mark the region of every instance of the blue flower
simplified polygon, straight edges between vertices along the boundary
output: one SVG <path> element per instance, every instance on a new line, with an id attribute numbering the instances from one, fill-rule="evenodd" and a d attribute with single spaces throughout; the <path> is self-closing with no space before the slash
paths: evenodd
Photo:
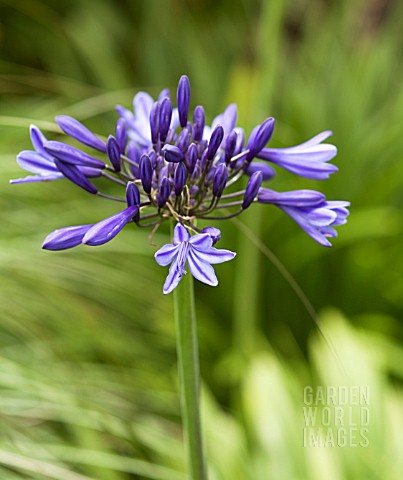
<path id="1" fill-rule="evenodd" d="M 67 170 L 73 177 L 72 181 L 80 186 L 80 183 L 84 183 L 88 188 L 82 187 L 94 194 L 97 190 L 92 186 L 92 191 L 90 182 L 86 179 L 89 177 L 97 177 L 103 174 L 101 169 L 105 167 L 104 163 L 74 148 L 59 142 L 49 142 L 38 127 L 30 125 L 30 135 L 32 144 L 35 150 L 25 150 L 19 153 L 17 157 L 17 162 L 22 168 L 31 173 L 36 174 L 23 178 L 11 180 L 10 183 L 14 184 L 50 181 L 65 178 L 69 178 L 69 173 L 65 174 Z M 60 152 L 74 152 L 76 155 L 71 155 L 69 163 L 72 165 L 65 167 L 63 162 L 67 157 L 60 159 L 47 147 L 52 145 L 59 148 Z M 75 166 L 71 164 L 76 157 Z M 79 180 L 75 181 L 77 177 Z"/>
<path id="2" fill-rule="evenodd" d="M 155 253 L 155 259 L 159 265 L 164 266 L 171 264 L 163 289 L 164 294 L 170 293 L 178 284 L 186 272 L 185 267 L 186 261 L 192 275 L 198 280 L 211 286 L 216 286 L 218 281 L 213 268 L 211 264 L 223 263 L 232 259 L 236 256 L 236 253 L 226 250 L 213 248 L 213 238 L 207 233 L 198 234 L 191 236 L 187 230 L 181 224 L 177 224 L 174 230 L 174 235 L 173 244 L 166 244 Z"/>
<path id="3" fill-rule="evenodd" d="M 333 145 L 320 143 L 333 134 L 331 131 L 324 131 L 311 139 L 303 143 L 293 147 L 285 148 L 263 148 L 257 156 L 257 157 L 271 162 L 293 173 L 303 177 L 319 180 L 329 178 L 330 175 L 338 170 L 336 166 L 327 162 L 336 156 L 337 152 L 337 148 Z"/>
<path id="4" fill-rule="evenodd" d="M 299 190 L 287 192 L 277 192 L 264 188 L 259 188 L 258 201 L 261 203 L 272 204 L 277 206 L 287 214 L 309 235 L 320 244 L 324 246 L 330 247 L 331 243 L 326 239 L 338 236 L 335 227 L 346 223 L 349 212 L 346 208 L 350 206 L 350 203 L 345 201 L 326 201 L 325 196 L 318 192 L 311 190 Z"/>

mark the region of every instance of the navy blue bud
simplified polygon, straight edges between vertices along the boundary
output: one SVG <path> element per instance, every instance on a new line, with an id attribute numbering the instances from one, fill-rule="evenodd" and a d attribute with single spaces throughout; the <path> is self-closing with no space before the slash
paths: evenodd
<path id="1" fill-rule="evenodd" d="M 160 107 L 159 128 L 160 138 L 162 142 L 166 140 L 172 117 L 172 104 L 171 100 L 166 96 L 162 101 Z"/>
<path id="2" fill-rule="evenodd" d="M 214 157 L 217 151 L 220 146 L 223 139 L 224 133 L 223 127 L 221 125 L 217 125 L 213 131 L 210 139 L 207 151 L 207 159 L 210 160 Z"/>
<path id="3" fill-rule="evenodd" d="M 195 141 L 201 141 L 203 136 L 203 133 L 205 125 L 205 115 L 204 110 L 202 106 L 197 106 L 194 111 L 193 118 L 193 125 L 194 123 L 193 131 L 193 137 Z"/>
<path id="4" fill-rule="evenodd" d="M 213 245 L 217 243 L 221 238 L 221 231 L 218 229 L 214 227 L 205 227 L 202 231 L 202 233 L 206 233 L 209 234 L 213 242 Z"/>
<path id="5" fill-rule="evenodd" d="M 128 182 L 127 186 L 126 187 L 126 197 L 127 205 L 130 206 L 136 206 L 140 205 L 140 193 L 138 188 L 134 182 Z"/>
<path id="6" fill-rule="evenodd" d="M 186 162 L 188 169 L 189 173 L 193 173 L 198 157 L 198 150 L 196 144 L 192 143 L 189 147 L 186 156 Z"/>
<path id="7" fill-rule="evenodd" d="M 227 168 L 225 164 L 221 164 L 217 166 L 214 176 L 213 187 L 213 195 L 216 197 L 220 198 L 226 185 L 226 184 L 228 177 L 228 172 Z"/>
<path id="8" fill-rule="evenodd" d="M 160 106 L 158 102 L 155 102 L 152 107 L 150 113 L 150 119 L 151 139 L 153 144 L 156 144 L 158 140 L 159 130 L 159 128 Z"/>
<path id="9" fill-rule="evenodd" d="M 252 139 L 252 134 L 251 134 L 248 144 L 247 148 L 250 150 L 246 157 L 246 161 L 250 161 L 263 149 L 270 139 L 272 135 L 274 128 L 275 119 L 271 117 L 263 122 L 259 127 L 257 131 L 253 130 L 254 135 Z"/>
<path id="10" fill-rule="evenodd" d="M 80 170 L 76 165 L 65 163 L 59 159 L 55 158 L 54 162 L 59 171 L 67 178 L 74 183 L 88 192 L 94 194 L 98 192 L 97 188 L 92 184 Z"/>
<path id="11" fill-rule="evenodd" d="M 142 182 L 143 188 L 146 193 L 149 194 L 151 193 L 153 168 L 152 170 L 152 168 L 151 161 L 148 155 L 144 154 L 143 154 L 140 160 L 139 167 L 140 178 Z"/>
<path id="12" fill-rule="evenodd" d="M 164 206 L 168 199 L 171 193 L 172 187 L 170 179 L 166 177 L 164 177 L 161 182 L 159 189 L 157 201 L 158 205 L 158 208 L 162 208 Z"/>
<path id="13" fill-rule="evenodd" d="M 237 144 L 237 133 L 233 130 L 228 136 L 226 140 L 225 147 L 225 163 L 228 165 L 230 161 L 234 154 L 235 149 Z"/>
<path id="14" fill-rule="evenodd" d="M 182 150 L 182 152 L 186 152 L 190 144 L 190 134 L 187 128 L 184 128 L 179 135 L 178 139 L 176 143 L 176 146 Z"/>
<path id="15" fill-rule="evenodd" d="M 121 155 L 122 154 L 126 153 L 125 152 L 128 136 L 127 124 L 124 118 L 120 117 L 117 122 L 116 125 L 116 139 L 118 143 Z"/>
<path id="16" fill-rule="evenodd" d="M 178 84 L 177 95 L 177 101 L 179 117 L 180 124 L 183 129 L 186 126 L 188 117 L 189 104 L 190 100 L 190 83 L 188 77 L 184 74 L 180 79 Z"/>
<path id="17" fill-rule="evenodd" d="M 247 184 L 245 192 L 244 199 L 242 204 L 242 208 L 245 209 L 249 207 L 258 193 L 259 189 L 261 186 L 263 179 L 263 175 L 261 171 L 255 171 L 251 176 Z"/>
<path id="18" fill-rule="evenodd" d="M 120 149 L 117 141 L 116 138 L 111 135 L 108 137 L 107 144 L 107 154 L 110 161 L 113 167 L 116 172 L 120 172 L 121 168 Z"/>
<path id="19" fill-rule="evenodd" d="M 186 182 L 187 176 L 187 171 L 186 167 L 184 163 L 179 163 L 176 167 L 174 175 L 174 183 L 175 195 L 178 196 L 182 193 L 183 188 Z"/>
<path id="20" fill-rule="evenodd" d="M 207 145 L 208 144 L 207 140 L 200 140 L 198 144 L 198 155 L 200 156 L 206 151 Z"/>
<path id="21" fill-rule="evenodd" d="M 184 158 L 183 151 L 182 153 L 181 149 L 176 146 L 165 144 L 162 150 L 162 152 L 166 161 L 170 162 L 177 163 L 181 162 Z"/>

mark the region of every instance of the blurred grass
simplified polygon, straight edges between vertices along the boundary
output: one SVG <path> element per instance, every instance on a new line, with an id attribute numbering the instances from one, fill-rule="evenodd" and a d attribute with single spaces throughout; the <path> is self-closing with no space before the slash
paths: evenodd
<path id="1" fill-rule="evenodd" d="M 80 248 L 59 254 L 40 251 L 44 235 L 61 226 L 97 221 L 115 212 L 114 206 L 61 182 L 10 187 L 6 182 L 23 174 L 15 163 L 15 153 L 30 147 L 27 128 L 32 119 L 46 130 L 56 114 L 65 113 L 75 116 L 105 136 L 115 120 L 114 103 L 130 105 L 133 94 L 143 88 L 155 94 L 168 84 L 172 92 L 181 73 L 188 73 L 192 84 L 192 105 L 205 104 L 209 120 L 233 100 L 239 105 L 239 123 L 249 129 L 269 115 L 277 117 L 273 146 L 294 145 L 325 129 L 332 129 L 339 152 L 336 162 L 341 171 L 326 183 L 307 181 L 281 171 L 273 183 L 274 189 L 318 188 L 332 198 L 352 200 L 352 215 L 331 250 L 321 248 L 287 218 L 266 206 L 257 206 L 241 218 L 283 262 L 318 310 L 335 305 L 323 315 L 324 329 L 348 375 L 341 375 L 334 354 L 321 338 L 311 317 L 277 270 L 233 224 L 222 225 L 225 247 L 238 251 L 237 261 L 219 267 L 220 286 L 216 289 L 197 285 L 202 370 L 205 381 L 204 416 L 212 479 L 388 479 L 400 479 L 402 432 L 402 366 L 403 257 L 401 253 L 403 171 L 402 2 L 387 0 L 296 1 L 230 0 L 215 1 L 177 0 L 124 1 L 100 0 L 78 1 L 0 0 L 0 149 L 1 169 L 0 218 L 2 229 L 0 244 L 0 478 L 111 479 L 147 478 L 179 480 L 184 477 L 176 385 L 175 346 L 170 298 L 160 295 L 165 271 L 155 265 L 145 232 L 127 229 L 109 245 L 98 249 Z M 368 384 L 371 388 L 370 446 L 365 449 L 303 449 L 302 444 L 302 392 L 305 384 L 329 385 Z M 168 231 L 159 232 L 154 241 L 161 246 Z"/>

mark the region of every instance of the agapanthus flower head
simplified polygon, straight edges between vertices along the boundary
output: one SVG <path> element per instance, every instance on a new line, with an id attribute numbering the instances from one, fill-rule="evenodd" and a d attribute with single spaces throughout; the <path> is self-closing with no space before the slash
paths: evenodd
<path id="1" fill-rule="evenodd" d="M 117 213 L 96 223 L 58 229 L 46 237 L 43 248 L 50 250 L 62 250 L 82 244 L 97 246 L 110 241 L 128 224 L 156 229 L 162 223 L 170 221 L 175 223 L 173 243 L 163 246 L 154 256 L 160 265 L 171 264 L 163 293 L 168 293 L 176 287 L 186 270 L 186 264 L 192 276 L 209 285 L 217 285 L 217 279 L 211 264 L 224 262 L 233 258 L 235 253 L 213 247 L 222 236 L 216 227 L 210 226 L 200 229 L 197 222 L 223 220 L 238 215 L 255 203 L 272 204 L 281 209 L 297 222 L 304 231 L 322 245 L 330 246 L 328 239 L 336 235 L 335 227 L 346 222 L 348 202 L 327 201 L 323 194 L 310 190 L 279 192 L 262 187 L 262 183 L 274 177 L 276 171 L 267 162 L 301 176 L 314 179 L 328 178 L 338 168 L 328 162 L 337 154 L 336 146 L 320 143 L 332 133 L 326 131 L 299 145 L 288 148 L 266 148 L 273 134 L 275 122 L 272 117 L 266 118 L 246 136 L 244 130 L 236 126 L 238 108 L 232 103 L 207 126 L 203 107 L 199 105 L 191 110 L 189 78 L 184 75 L 179 81 L 176 95 L 177 109 L 174 105 L 168 90 L 162 90 L 157 99 L 144 92 L 136 93 L 133 102 L 133 112 L 121 106 L 116 107 L 119 117 L 112 131 L 105 141 L 75 119 L 67 116 L 56 116 L 56 121 L 63 132 L 82 144 L 84 149 L 92 148 L 92 154 L 59 140 L 48 140 L 37 127 L 31 126 L 31 139 L 34 150 L 23 151 L 16 158 L 21 167 L 35 175 L 11 181 L 17 183 L 45 181 L 66 178 L 89 193 L 126 204 Z M 102 183 L 94 184 L 92 178 L 101 177 L 126 189 L 120 197 L 111 196 L 101 190 Z M 237 182 L 247 187 L 238 190 L 233 187 Z"/>

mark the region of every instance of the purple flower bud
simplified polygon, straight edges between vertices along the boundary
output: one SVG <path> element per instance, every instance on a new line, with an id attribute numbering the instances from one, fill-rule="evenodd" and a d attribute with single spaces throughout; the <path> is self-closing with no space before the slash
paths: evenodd
<path id="1" fill-rule="evenodd" d="M 188 77 L 184 74 L 180 79 L 178 84 L 177 95 L 177 101 L 179 117 L 181 127 L 184 128 L 187 124 L 189 104 L 190 100 L 190 83 Z"/>
<path id="2" fill-rule="evenodd" d="M 155 102 L 152 107 L 150 113 L 150 119 L 151 139 L 153 144 L 156 144 L 158 140 L 159 128 L 159 126 L 160 106 L 158 102 Z"/>
<path id="3" fill-rule="evenodd" d="M 161 102 L 166 98 L 170 98 L 170 93 L 168 88 L 166 88 L 161 91 L 158 98 L 158 101 Z"/>
<path id="4" fill-rule="evenodd" d="M 144 154 L 143 154 L 140 160 L 139 167 L 140 178 L 142 182 L 143 188 L 146 193 L 149 194 L 151 193 L 152 181 L 153 171 L 150 159 L 148 155 Z"/>
<path id="5" fill-rule="evenodd" d="M 89 224 L 91 225 L 74 226 L 62 228 L 54 231 L 47 236 L 44 241 L 42 245 L 43 249 L 55 251 L 60 250 L 68 249 L 76 246 L 82 243 L 83 238 L 87 232 L 93 225 Z"/>
<path id="6" fill-rule="evenodd" d="M 218 229 L 214 227 L 205 227 L 202 231 L 202 233 L 207 233 L 211 238 L 213 242 L 213 245 L 217 243 L 221 238 L 221 231 Z"/>
<path id="7" fill-rule="evenodd" d="M 176 167 L 174 177 L 174 181 L 175 195 L 178 196 L 181 194 L 187 178 L 187 170 L 185 164 L 181 162 Z"/>
<path id="8" fill-rule="evenodd" d="M 207 151 L 207 159 L 211 160 L 215 155 L 217 151 L 220 146 L 223 139 L 224 133 L 222 126 L 218 125 L 217 125 L 213 131 L 210 139 Z"/>
<path id="9" fill-rule="evenodd" d="M 171 193 L 172 187 L 171 180 L 166 177 L 164 177 L 161 182 L 159 189 L 157 202 L 158 204 L 158 208 L 162 208 L 164 206 L 168 199 Z"/>
<path id="10" fill-rule="evenodd" d="M 147 152 L 149 153 L 147 153 L 150 159 L 151 163 L 152 169 L 155 170 L 158 160 L 158 158 L 156 152 L 152 149 Z"/>
<path id="11" fill-rule="evenodd" d="M 140 193 L 138 188 L 135 184 L 134 182 L 128 182 L 126 189 L 126 197 L 127 205 L 130 206 L 139 206 L 140 204 Z"/>
<path id="12" fill-rule="evenodd" d="M 203 136 L 203 133 L 205 125 L 205 115 L 204 110 L 202 106 L 197 106 L 194 111 L 193 118 L 193 122 L 194 126 L 193 131 L 193 137 L 195 141 L 201 141 Z"/>
<path id="13" fill-rule="evenodd" d="M 261 171 L 255 171 L 251 176 L 246 187 L 244 198 L 242 205 L 242 208 L 245 209 L 249 207 L 258 193 L 258 192 L 263 180 L 263 175 Z"/>
<path id="14" fill-rule="evenodd" d="M 166 97 L 162 101 L 160 106 L 159 129 L 160 137 L 161 141 L 165 141 L 166 139 L 171 122 L 172 116 L 172 103 L 170 99 Z"/>
<path id="15" fill-rule="evenodd" d="M 79 169 L 79 167 L 71 164 L 65 163 L 60 160 L 56 158 L 54 161 L 55 165 L 64 176 L 74 183 L 90 193 L 95 194 L 98 192 L 97 188 L 91 183 Z"/>
<path id="16" fill-rule="evenodd" d="M 176 145 L 176 146 L 182 150 L 182 152 L 186 152 L 190 144 L 190 140 L 191 140 L 189 132 L 187 128 L 184 128 L 179 135 Z"/>
<path id="17" fill-rule="evenodd" d="M 211 166 L 208 170 L 205 177 L 205 184 L 206 186 L 211 185 L 212 181 L 213 182 L 215 174 L 217 167 L 215 166 Z"/>
<path id="18" fill-rule="evenodd" d="M 128 136 L 127 123 L 123 117 L 119 118 L 116 124 L 116 139 L 118 143 L 121 155 L 125 153 Z"/>
<path id="19" fill-rule="evenodd" d="M 44 147 L 47 152 L 61 160 L 66 163 L 69 163 L 75 165 L 80 165 L 103 169 L 105 166 L 104 162 L 101 161 L 71 146 L 57 141 L 48 141 L 44 143 Z"/>
<path id="20" fill-rule="evenodd" d="M 93 148 L 98 150 L 102 152 L 106 152 L 106 144 L 82 124 L 77 120 L 71 117 L 62 115 L 55 117 L 55 121 L 64 132 L 82 143 Z"/>
<path id="21" fill-rule="evenodd" d="M 198 157 L 198 152 L 196 144 L 192 143 L 189 147 L 186 156 L 186 164 L 190 173 L 192 173 L 195 167 Z"/>
<path id="22" fill-rule="evenodd" d="M 217 166 L 214 177 L 213 186 L 213 196 L 220 198 L 226 185 L 226 184 L 228 177 L 228 172 L 227 168 L 225 164 L 221 164 Z"/>
<path id="23" fill-rule="evenodd" d="M 225 143 L 225 163 L 228 165 L 230 161 L 234 154 L 235 149 L 237 144 L 237 133 L 233 130 L 228 136 Z"/>
<path id="24" fill-rule="evenodd" d="M 186 128 L 188 131 L 191 138 L 193 138 L 193 127 L 190 121 L 188 121 L 186 127 Z"/>
<path id="25" fill-rule="evenodd" d="M 202 170 L 200 162 L 197 162 L 192 174 L 192 181 L 193 181 L 197 182 L 200 178 Z"/>
<path id="26" fill-rule="evenodd" d="M 166 161 L 170 162 L 177 163 L 181 162 L 184 158 L 183 151 L 182 153 L 181 149 L 176 146 L 165 144 L 162 150 L 162 152 Z"/>
<path id="27" fill-rule="evenodd" d="M 107 145 L 107 154 L 110 161 L 115 171 L 118 172 L 121 170 L 120 149 L 117 140 L 111 134 L 108 138 Z"/>
<path id="28" fill-rule="evenodd" d="M 274 118 L 270 117 L 263 122 L 259 127 L 257 131 L 253 130 L 254 136 L 251 135 L 248 140 L 247 148 L 250 150 L 246 157 L 246 161 L 252 160 L 265 146 L 268 142 L 272 135 L 274 128 Z"/>

